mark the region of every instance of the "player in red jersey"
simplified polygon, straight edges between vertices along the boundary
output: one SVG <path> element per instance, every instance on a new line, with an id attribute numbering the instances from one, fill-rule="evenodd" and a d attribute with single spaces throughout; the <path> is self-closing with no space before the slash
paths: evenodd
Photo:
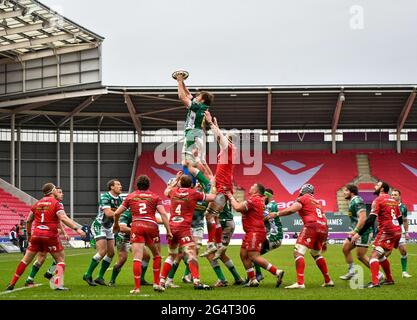
<path id="1" fill-rule="evenodd" d="M 233 192 L 233 177 L 234 165 L 236 161 L 236 147 L 234 143 L 235 138 L 233 134 L 229 134 L 226 136 L 222 133 L 218 126 L 216 118 L 213 118 L 210 113 L 206 110 L 205 115 L 206 120 L 214 134 L 220 147 L 220 153 L 218 154 L 216 171 L 215 176 L 215 192 L 217 192 L 217 196 L 215 201 L 210 203 L 206 211 L 206 216 L 208 235 L 208 241 L 206 251 L 199 256 L 202 257 L 206 257 L 215 252 L 216 252 L 216 260 L 228 249 L 222 243 L 222 228 L 219 220 L 219 216 L 223 209 L 226 203 L 226 192 Z"/>
<path id="2" fill-rule="evenodd" d="M 404 223 L 399 208 L 399 203 L 389 195 L 390 186 L 385 182 L 380 181 L 375 186 L 375 193 L 378 197 L 372 202 L 372 210 L 365 223 L 365 224 L 358 233 L 354 233 L 352 237 L 352 243 L 358 240 L 368 229 L 374 225 L 376 219 L 378 218 L 378 233 L 374 241 L 370 261 L 370 266 L 372 277 L 372 282 L 366 288 L 371 288 L 380 287 L 378 277 L 379 267 L 381 264 L 387 279 L 382 283 L 385 285 L 390 285 L 394 284 L 391 272 L 390 264 L 387 258 L 391 253 L 394 248 L 398 248 L 402 233 L 401 225 Z"/>
<path id="3" fill-rule="evenodd" d="M 168 240 L 169 248 L 169 255 L 164 264 L 162 269 L 160 283 L 160 290 L 164 292 L 165 288 L 166 279 L 178 254 L 179 248 L 181 248 L 185 255 L 192 275 L 195 289 L 200 290 L 204 290 L 211 289 L 211 287 L 200 282 L 199 269 L 196 250 L 196 246 L 192 236 L 191 225 L 195 209 L 198 201 L 205 201 L 210 202 L 214 200 L 216 196 L 212 194 L 207 195 L 192 189 L 192 180 L 190 176 L 186 175 L 177 175 L 175 181 L 166 188 L 164 194 L 171 199 L 170 218 L 170 225 L 173 238 Z M 177 186 L 179 180 L 180 186 Z"/>
<path id="4" fill-rule="evenodd" d="M 159 291 L 160 273 L 161 266 L 160 245 L 160 237 L 158 225 L 156 218 L 156 212 L 158 211 L 166 229 L 168 238 L 172 238 L 172 236 L 166 211 L 159 196 L 149 190 L 150 184 L 150 180 L 146 175 L 138 176 L 137 183 L 138 190 L 128 195 L 120 207 L 116 210 L 113 229 L 113 233 L 117 233 L 120 229 L 119 221 L 120 215 L 128 209 L 132 212 L 131 239 L 133 258 L 133 268 L 135 287 L 129 293 L 136 294 L 140 293 L 140 289 L 142 269 L 142 261 L 145 243 L 151 251 L 153 256 L 154 290 Z"/>
<path id="5" fill-rule="evenodd" d="M 311 184 L 306 184 L 301 188 L 299 196 L 294 204 L 288 208 L 275 213 L 271 213 L 264 219 L 287 216 L 298 212 L 304 224 L 303 228 L 297 240 L 295 247 L 294 255 L 296 266 L 297 278 L 297 282 L 285 288 L 290 289 L 305 289 L 304 279 L 305 261 L 304 256 L 308 249 L 314 259 L 324 278 L 324 282 L 323 287 L 334 287 L 334 283 L 329 276 L 326 262 L 324 258 L 321 254 L 325 251 L 327 247 L 326 243 L 328 235 L 328 231 L 327 220 L 320 203 L 314 197 L 314 188 Z"/>
<path id="6" fill-rule="evenodd" d="M 272 274 L 277 277 L 276 286 L 278 288 L 282 282 L 284 271 L 278 269 L 261 256 L 261 251 L 262 245 L 266 240 L 266 229 L 264 223 L 264 216 L 265 202 L 264 197 L 265 189 L 263 185 L 259 184 L 254 184 L 249 191 L 249 196 L 248 200 L 241 203 L 238 202 L 230 191 L 227 194 L 230 200 L 230 204 L 234 209 L 242 214 L 242 223 L 245 234 L 240 251 L 240 256 L 247 273 L 248 282 L 243 287 L 255 287 L 259 286 L 254 269 L 254 263 L 255 263 L 268 271 Z"/>
<path id="7" fill-rule="evenodd" d="M 69 290 L 63 286 L 63 275 L 65 270 L 64 249 L 60 241 L 58 231 L 61 221 L 66 225 L 76 231 L 83 238 L 87 235 L 82 231 L 80 226 L 68 217 L 65 212 L 63 205 L 56 199 L 57 195 L 57 190 L 54 184 L 47 182 L 42 189 L 44 197 L 33 205 L 29 214 L 27 225 L 29 246 L 25 255 L 19 264 L 11 281 L 6 290 L 13 290 L 16 283 L 27 267 L 32 261 L 38 252 L 48 252 L 52 255 L 56 262 L 56 278 L 55 282 L 56 290 Z"/>

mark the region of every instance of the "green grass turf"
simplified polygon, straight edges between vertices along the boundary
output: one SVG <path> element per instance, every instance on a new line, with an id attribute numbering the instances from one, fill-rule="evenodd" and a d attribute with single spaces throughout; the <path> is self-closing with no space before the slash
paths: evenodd
<path id="1" fill-rule="evenodd" d="M 340 245 L 332 245 L 325 255 L 331 276 L 335 282 L 335 288 L 322 288 L 323 277 L 310 256 L 306 257 L 306 269 L 305 274 L 306 290 L 284 290 L 284 286 L 294 283 L 295 279 L 295 270 L 292 254 L 293 246 L 284 246 L 270 253 L 265 256 L 270 262 L 285 270 L 283 285 L 278 289 L 274 288 L 275 279 L 269 272 L 263 271 L 265 279 L 258 288 L 244 288 L 233 286 L 222 288 L 216 288 L 211 291 L 195 291 L 191 285 L 183 284 L 181 279 L 184 268 L 183 264 L 179 267 L 175 281 L 182 287 L 177 289 L 169 289 L 163 293 L 153 292 L 152 287 L 144 286 L 140 295 L 132 297 L 129 293 L 133 286 L 132 263 L 130 258 L 117 279 L 117 287 L 90 287 L 82 280 L 82 276 L 86 269 L 94 253 L 94 249 L 66 249 L 66 262 L 65 285 L 72 290 L 68 292 L 57 292 L 50 289 L 48 281 L 42 277 L 48 265 L 43 266 L 36 277 L 35 281 L 43 286 L 12 292 L 6 295 L 0 290 L 0 300 L 104 300 L 131 299 L 148 300 L 152 299 L 167 300 L 220 300 L 224 299 L 243 300 L 272 300 L 276 299 L 301 300 L 318 299 L 322 300 L 363 299 L 417 299 L 417 245 L 408 245 L 409 257 L 409 272 L 415 276 L 409 279 L 402 279 L 401 274 L 400 255 L 396 249 L 390 258 L 394 279 L 397 283 L 393 286 L 387 286 L 377 289 L 370 289 L 356 290 L 350 289 L 349 283 L 339 279 L 339 276 L 346 273 L 346 268 Z M 0 254 L 0 288 L 4 291 L 21 257 L 21 254 Z M 206 260 L 200 257 L 200 268 L 202 281 L 209 284 L 213 284 L 217 278 Z M 240 260 L 238 246 L 231 246 L 228 251 L 242 277 L 246 277 Z M 24 274 L 17 284 L 15 289 L 22 288 L 31 266 L 29 266 Z M 223 270 L 229 283 L 233 283 L 233 278 L 227 268 L 222 265 Z M 146 276 L 148 281 L 152 282 L 152 269 L 151 264 Z M 365 283 L 370 280 L 369 270 L 365 270 Z M 106 274 L 106 281 L 110 279 L 111 269 Z M 163 257 L 167 252 L 166 247 L 163 247 Z M 48 257 L 47 264 L 51 263 L 52 258 Z M 99 266 L 95 272 L 97 276 Z"/>

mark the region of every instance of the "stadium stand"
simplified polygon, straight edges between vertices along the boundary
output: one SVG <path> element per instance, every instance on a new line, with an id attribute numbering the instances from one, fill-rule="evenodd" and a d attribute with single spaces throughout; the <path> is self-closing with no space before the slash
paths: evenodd
<path id="1" fill-rule="evenodd" d="M 274 189 L 277 201 L 282 206 L 296 199 L 298 191 L 302 185 L 308 182 L 317 186 L 317 197 L 325 203 L 327 210 L 333 212 L 338 211 L 336 195 L 338 191 L 343 185 L 352 181 L 357 175 L 356 159 L 354 153 L 344 152 L 332 155 L 325 151 L 299 151 L 285 152 L 275 151 L 270 155 L 264 152 L 262 154 L 263 165 L 259 167 L 260 171 L 251 175 L 244 171 L 254 167 L 254 165 L 242 165 L 236 166 L 235 177 L 235 184 L 237 189 L 248 191 L 251 185 L 258 182 Z M 144 152 L 139 159 L 135 175 L 146 174 L 152 179 L 152 189 L 157 193 L 162 194 L 168 180 L 182 167 L 177 164 L 160 165 L 155 162 L 153 152 Z M 343 163 L 343 170 L 340 170 L 340 163 Z M 210 167 L 215 173 L 215 165 Z"/>
<path id="2" fill-rule="evenodd" d="M 7 192 L 0 188 L 0 236 L 7 235 L 10 230 L 23 219 L 25 221 L 30 210 L 30 206 L 26 204 L 19 199 Z"/>
<path id="3" fill-rule="evenodd" d="M 381 180 L 385 181 L 391 185 L 391 187 L 400 189 L 402 193 L 402 199 L 405 205 L 411 210 L 416 211 L 417 209 L 417 192 L 416 188 L 417 182 L 417 151 L 413 150 L 403 151 L 403 154 L 398 154 L 393 151 L 385 151 L 384 153 L 376 152 L 370 152 L 368 154 L 370 161 L 372 175 Z"/>
<path id="4" fill-rule="evenodd" d="M 0 188 L 0 236 L 7 236 L 12 228 L 19 224 L 20 220 L 27 220 L 28 215 L 30 211 L 31 206 L 25 203 L 18 198 Z M 72 230 L 68 228 L 65 229 L 69 237 L 75 237 L 79 235 Z"/>

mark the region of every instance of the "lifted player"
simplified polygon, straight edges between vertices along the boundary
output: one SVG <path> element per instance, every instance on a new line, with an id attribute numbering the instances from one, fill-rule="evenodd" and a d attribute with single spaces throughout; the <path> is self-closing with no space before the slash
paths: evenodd
<path id="1" fill-rule="evenodd" d="M 211 171 L 207 165 L 205 159 L 204 131 L 205 127 L 205 111 L 207 111 L 215 98 L 211 93 L 204 91 L 199 92 L 195 98 L 191 94 L 184 82 L 184 74 L 180 72 L 176 72 L 176 79 L 178 82 L 178 96 L 188 110 L 185 123 L 185 139 L 182 154 L 182 162 L 184 174 L 189 175 L 188 164 L 203 170 L 207 176 L 212 176 Z"/>
<path id="2" fill-rule="evenodd" d="M 202 257 L 206 257 L 210 254 L 219 251 L 218 256 L 226 249 L 222 244 L 222 228 L 219 220 L 219 216 L 223 209 L 226 203 L 226 193 L 233 193 L 233 177 L 234 165 L 236 161 L 236 147 L 234 144 L 235 137 L 231 134 L 226 136 L 223 134 L 218 126 L 216 118 L 212 118 L 210 113 L 206 111 L 205 115 L 208 123 L 215 136 L 220 148 L 220 152 L 218 156 L 215 178 L 215 187 L 214 191 L 217 195 L 216 200 L 207 207 L 206 216 L 208 235 L 208 241 L 206 251 L 199 256 Z"/>
<path id="3" fill-rule="evenodd" d="M 281 285 L 284 274 L 284 271 L 278 269 L 261 256 L 261 248 L 266 239 L 266 231 L 264 223 L 264 207 L 265 209 L 264 198 L 265 188 L 260 184 L 254 184 L 249 191 L 249 197 L 247 201 L 240 203 L 236 200 L 230 191 L 227 195 L 230 200 L 230 203 L 234 209 L 242 214 L 242 223 L 245 234 L 240 251 L 240 254 L 242 261 L 247 273 L 248 282 L 243 286 L 248 287 L 255 287 L 259 286 L 254 269 L 254 264 L 256 263 L 276 277 L 276 285 L 277 289 Z"/>
<path id="4" fill-rule="evenodd" d="M 44 197 L 33 205 L 27 221 L 29 245 L 25 255 L 19 264 L 11 281 L 6 290 L 13 290 L 16 283 L 25 270 L 28 264 L 32 262 L 38 252 L 50 253 L 57 263 L 56 268 L 56 278 L 54 284 L 57 290 L 69 290 L 64 287 L 63 278 L 65 270 L 65 262 L 64 249 L 59 238 L 58 232 L 58 228 L 60 221 L 77 232 L 82 237 L 87 236 L 81 229 L 81 227 L 66 215 L 63 205 L 56 199 L 57 193 L 55 185 L 51 183 L 48 183 L 43 186 L 42 190 Z"/>
<path id="5" fill-rule="evenodd" d="M 401 200 L 401 191 L 397 189 L 394 189 L 391 194 L 392 198 L 398 202 L 400 211 L 403 221 L 403 229 L 402 236 L 400 240 L 398 249 L 399 249 L 401 255 L 402 277 L 407 278 L 413 277 L 407 272 L 408 253 L 407 252 L 406 243 L 410 238 L 408 233 L 409 225 L 407 217 L 408 211 L 406 207 Z"/>
<path id="6" fill-rule="evenodd" d="M 388 193 L 390 189 L 389 185 L 387 183 L 380 181 L 375 186 L 375 193 L 378 197 L 372 202 L 372 210 L 363 227 L 356 233 L 355 231 L 352 237 L 352 243 L 354 243 L 374 225 L 376 218 L 378 218 L 378 233 L 373 244 L 374 248 L 371 254 L 370 264 L 370 268 L 372 276 L 372 282 L 366 287 L 371 288 L 380 287 L 378 276 L 380 264 L 385 272 L 386 280 L 382 283 L 385 285 L 390 285 L 394 284 L 391 272 L 390 264 L 387 258 L 392 252 L 392 248 L 398 248 L 402 232 L 401 230 L 402 220 L 398 202 L 393 199 Z"/>
<path id="7" fill-rule="evenodd" d="M 311 255 L 315 261 L 317 266 L 320 270 L 324 278 L 324 282 L 323 287 L 334 287 L 334 283 L 329 276 L 326 261 L 322 255 L 322 251 L 325 251 L 328 234 L 328 229 L 327 220 L 320 203 L 314 197 L 314 188 L 311 184 L 307 184 L 301 187 L 299 196 L 294 204 L 288 208 L 282 210 L 277 213 L 270 213 L 267 217 L 267 219 L 271 218 L 287 216 L 298 212 L 304 224 L 303 228 L 297 239 L 295 247 L 294 256 L 296 264 L 297 282 L 290 286 L 285 287 L 288 289 L 305 289 L 304 279 L 305 261 L 304 256 L 308 249 Z"/>

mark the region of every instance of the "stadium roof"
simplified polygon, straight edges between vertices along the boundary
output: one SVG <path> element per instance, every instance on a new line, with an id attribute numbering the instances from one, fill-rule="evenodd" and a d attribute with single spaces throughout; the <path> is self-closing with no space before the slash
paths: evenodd
<path id="1" fill-rule="evenodd" d="M 215 93 L 215 99 L 211 112 L 218 117 L 221 127 L 241 129 L 269 129 L 273 130 L 294 129 L 298 130 L 317 129 L 362 129 L 373 128 L 390 129 L 417 128 L 417 114 L 416 85 L 398 85 L 338 86 L 322 86 L 222 87 L 208 87 L 190 88 L 191 92 L 203 89 Z M 88 130 L 100 128 L 114 130 L 132 130 L 139 127 L 143 130 L 176 129 L 178 120 L 185 120 L 185 110 L 178 99 L 176 87 L 104 87 L 99 83 L 49 90 L 29 92 L 10 96 L 0 96 L 0 127 L 10 127 L 10 117 L 15 113 L 16 125 L 25 128 L 47 129 L 68 126 L 69 117 L 74 116 L 74 128 L 80 130 Z"/>
<path id="2" fill-rule="evenodd" d="M 0 0 L 0 43 L 0 64 L 19 62 L 61 54 L 78 51 L 82 49 L 98 47 L 104 38 L 82 27 L 68 19 L 60 15 L 45 5 L 35 0 Z"/>
<path id="3" fill-rule="evenodd" d="M 216 97 L 212 110 L 222 128 L 284 130 L 332 129 L 333 134 L 338 129 L 392 129 L 417 128 L 416 85 L 371 85 L 283 86 L 205 86 L 189 88 L 194 92 L 203 89 L 214 93 Z M 78 130 L 93 130 L 99 128 L 113 130 L 157 130 L 162 128 L 177 129 L 177 121 L 184 121 L 186 111 L 178 99 L 176 87 L 135 87 L 103 86 L 100 81 L 101 60 L 95 56 L 88 66 L 77 60 L 69 73 L 77 71 L 75 77 L 83 78 L 83 71 L 93 70 L 94 76 L 85 76 L 86 80 L 55 88 L 30 90 L 23 85 L 21 91 L 12 90 L 0 95 L 0 128 L 10 128 L 13 117 L 18 128 L 52 129 L 68 127 L 70 118 L 74 116 L 74 128 Z M 6 64 L 17 64 L 36 59 L 68 54 L 99 47 L 104 38 L 78 25 L 35 0 L 0 0 L 0 66 Z M 8 86 L 27 81 L 24 76 L 20 78 L 13 66 L 3 74 L 7 81 L 9 73 L 13 81 Z M 45 77 L 41 68 L 38 82 L 42 84 Z M 57 69 L 64 67 L 57 64 Z M 26 71 L 33 73 L 35 69 Z"/>

